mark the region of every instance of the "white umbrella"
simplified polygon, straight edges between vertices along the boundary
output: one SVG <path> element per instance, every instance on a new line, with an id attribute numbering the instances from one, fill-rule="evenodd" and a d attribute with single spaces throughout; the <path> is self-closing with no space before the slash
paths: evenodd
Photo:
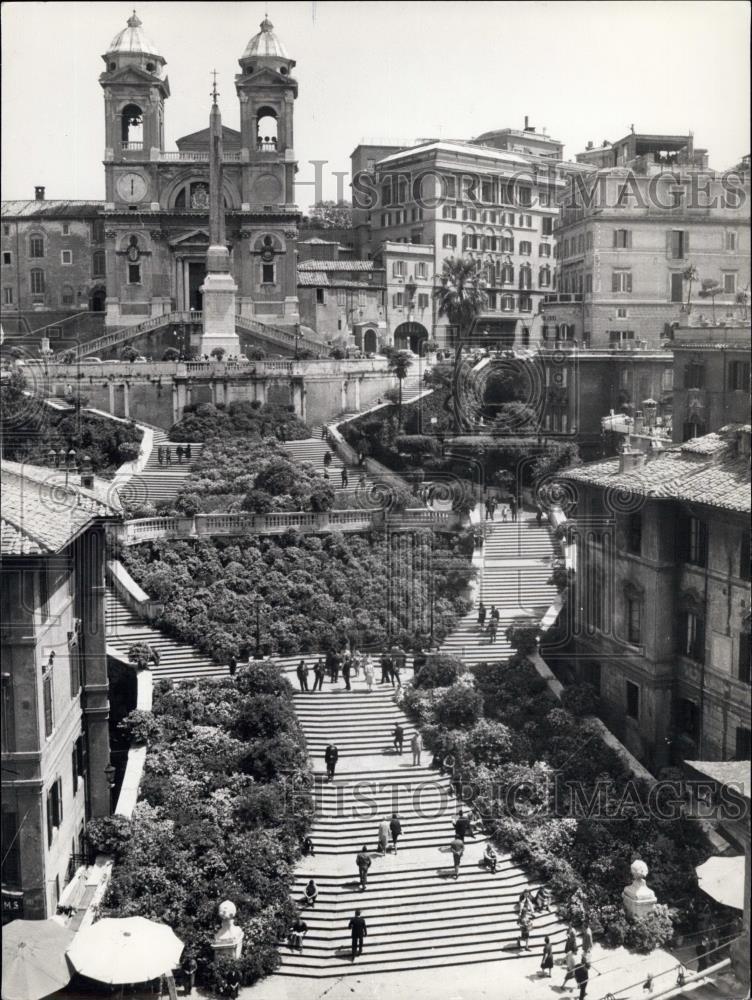
<path id="1" fill-rule="evenodd" d="M 142 917 L 123 918 L 105 918 L 78 932 L 74 942 L 67 952 L 69 959 L 80 974 L 104 983 L 114 984 L 141 983 L 170 973 L 179 963 L 184 944 L 167 925 L 154 922 Z"/>
<path id="2" fill-rule="evenodd" d="M 734 857 L 713 857 L 695 869 L 700 887 L 709 896 L 723 905 L 740 910 L 744 910 L 745 856 Z"/>

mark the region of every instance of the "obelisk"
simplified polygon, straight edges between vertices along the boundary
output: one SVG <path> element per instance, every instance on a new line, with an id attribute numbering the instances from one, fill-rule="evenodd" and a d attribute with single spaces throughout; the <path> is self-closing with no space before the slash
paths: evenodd
<path id="1" fill-rule="evenodd" d="M 226 356 L 240 354 L 240 343 L 235 328 L 236 300 L 237 287 L 230 270 L 230 255 L 226 244 L 222 168 L 222 128 L 221 115 L 217 101 L 218 96 L 215 72 L 210 119 L 209 247 L 207 253 L 207 274 L 202 288 L 203 328 L 200 350 L 200 354 L 210 354 L 216 348 L 223 348 Z"/>

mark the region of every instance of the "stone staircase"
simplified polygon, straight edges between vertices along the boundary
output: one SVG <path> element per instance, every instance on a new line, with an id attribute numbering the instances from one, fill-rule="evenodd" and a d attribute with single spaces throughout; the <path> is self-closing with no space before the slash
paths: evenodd
<path id="1" fill-rule="evenodd" d="M 182 681 L 212 676 L 222 676 L 228 673 L 227 665 L 219 665 L 196 649 L 193 645 L 170 638 L 158 629 L 145 622 L 130 610 L 114 591 L 108 588 L 106 594 L 105 615 L 107 644 L 127 659 L 129 648 L 135 643 L 146 642 L 159 654 L 160 663 L 151 667 L 154 680 Z"/>
<path id="2" fill-rule="evenodd" d="M 331 463 L 328 468 L 329 479 L 337 497 L 342 499 L 347 495 L 351 495 L 358 490 L 361 473 L 365 474 L 366 490 L 370 490 L 376 482 L 365 470 L 355 466 L 347 465 L 349 479 L 347 488 L 341 487 L 341 472 L 345 464 L 327 442 L 317 436 L 306 439 L 286 442 L 281 446 L 296 463 L 301 463 L 305 462 L 311 464 L 319 474 L 323 474 L 325 468 L 324 457 L 326 453 L 330 453 L 332 457 Z M 373 506 L 379 506 L 374 500 Z"/>
<path id="3" fill-rule="evenodd" d="M 164 501 L 172 501 L 178 496 L 186 479 L 192 471 L 192 463 L 200 454 L 203 447 L 203 443 L 191 443 L 191 462 L 184 460 L 179 464 L 176 450 L 180 442 L 171 442 L 164 430 L 153 429 L 153 444 L 150 456 L 143 470 L 130 478 L 121 490 L 121 496 L 131 503 L 146 503 L 157 504 Z M 172 461 L 170 465 L 160 465 L 158 459 L 158 450 L 160 446 L 170 447 Z"/>
<path id="4" fill-rule="evenodd" d="M 442 651 L 458 656 L 467 664 L 506 658 L 513 653 L 504 635 L 507 627 L 515 617 L 532 614 L 540 618 L 556 596 L 556 588 L 546 583 L 551 577 L 554 548 L 548 524 L 538 525 L 532 513 L 520 511 L 516 522 L 506 521 L 484 522 L 492 528 L 484 547 L 484 563 L 479 582 L 479 599 L 484 602 L 489 613 L 493 604 L 500 610 L 500 619 L 496 641 L 491 645 L 487 635 L 481 633 L 477 620 L 477 606 L 458 623 L 458 628 L 443 642 Z"/>
<path id="5" fill-rule="evenodd" d="M 351 693 L 326 681 L 322 692 L 295 693 L 295 707 L 314 763 L 316 814 L 310 834 L 316 854 L 301 861 L 292 892 L 293 901 L 300 904 L 309 878 L 314 877 L 320 892 L 315 908 L 302 908 L 308 928 L 302 954 L 282 945 L 280 976 L 322 979 L 454 966 L 511 959 L 518 956 L 516 901 L 523 888 L 535 886 L 502 854 L 496 874 L 489 873 L 480 863 L 485 838 L 481 832 L 468 839 L 458 881 L 454 881 L 449 847 L 459 805 L 447 777 L 428 767 L 430 755 L 423 751 L 423 765 L 413 767 L 408 743 L 414 728 L 395 701 L 393 688 L 378 685 L 379 670 L 373 692 L 367 692 L 362 676 L 353 680 Z M 552 912 L 536 915 L 530 941 L 531 953 L 539 954 L 546 933 L 560 952 L 565 932 Z M 378 823 L 397 811 L 403 827 L 397 851 L 382 857 L 375 851 Z M 362 956 L 352 962 L 347 924 L 356 907 L 361 909 L 369 927 Z M 355 857 L 365 843 L 372 855 L 367 891 L 360 892 Z M 340 754 L 334 781 L 326 781 L 323 751 L 329 742 L 337 744 Z M 402 757 L 393 750 L 391 733 L 397 720 L 404 726 L 405 742 Z"/>

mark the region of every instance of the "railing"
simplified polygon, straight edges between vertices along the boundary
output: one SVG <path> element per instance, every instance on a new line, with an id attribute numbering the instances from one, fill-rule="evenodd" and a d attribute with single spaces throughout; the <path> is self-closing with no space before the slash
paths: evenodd
<path id="1" fill-rule="evenodd" d="M 206 163 L 209 159 L 209 151 L 205 152 L 197 149 L 179 149 L 177 152 L 160 150 L 159 155 L 160 162 Z M 241 159 L 241 155 L 239 151 L 228 152 L 227 150 L 222 150 L 222 160 L 226 163 L 240 163 Z"/>
<path id="2" fill-rule="evenodd" d="M 327 349 L 320 342 L 312 340 L 301 334 L 296 335 L 288 329 L 269 324 L 263 323 L 249 316 L 236 314 L 235 319 L 236 328 L 279 342 L 283 342 L 288 346 L 309 350 L 322 357 Z"/>
<path id="3" fill-rule="evenodd" d="M 153 540 L 203 537 L 219 535 L 279 534 L 294 528 L 308 534 L 336 530 L 355 532 L 384 526 L 399 530 L 432 526 L 453 531 L 460 523 L 460 516 L 450 511 L 437 511 L 421 508 L 389 513 L 383 508 L 365 508 L 320 512 L 279 512 L 264 514 L 243 513 L 235 514 L 203 514 L 192 517 L 173 516 L 139 519 L 128 521 L 117 529 L 122 544 L 131 545 Z"/>
<path id="4" fill-rule="evenodd" d="M 140 142 L 130 141 L 132 142 L 125 141 L 121 143 L 121 147 L 122 151 L 126 152 L 135 151 L 143 151 L 144 147 L 144 143 Z"/>
<path id="5" fill-rule="evenodd" d="M 262 142 L 257 143 L 257 151 L 266 152 L 275 152 L 278 150 L 278 146 L 276 142 Z"/>
<path id="6" fill-rule="evenodd" d="M 185 322 L 190 314 L 174 311 L 149 318 L 136 325 L 121 328 L 72 349 L 76 358 L 92 355 L 162 326 L 171 323 Z M 56 355 L 54 359 L 62 361 L 71 351 L 65 350 Z"/>

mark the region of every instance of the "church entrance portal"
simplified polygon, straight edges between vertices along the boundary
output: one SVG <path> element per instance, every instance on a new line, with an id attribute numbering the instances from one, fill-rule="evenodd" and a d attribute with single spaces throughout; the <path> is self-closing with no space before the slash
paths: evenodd
<path id="1" fill-rule="evenodd" d="M 189 264 L 189 306 L 191 310 L 201 311 L 203 297 L 200 289 L 204 282 L 206 274 L 206 266 L 204 262 L 195 262 L 191 261 Z"/>

